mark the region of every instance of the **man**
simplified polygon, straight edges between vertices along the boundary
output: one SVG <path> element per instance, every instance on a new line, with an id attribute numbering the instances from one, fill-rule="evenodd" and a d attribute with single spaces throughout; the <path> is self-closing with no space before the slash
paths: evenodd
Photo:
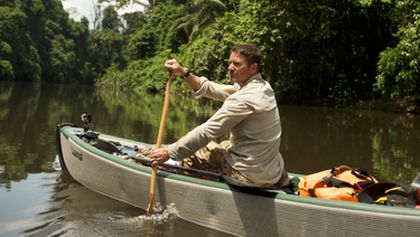
<path id="1" fill-rule="evenodd" d="M 240 181 L 249 183 L 259 187 L 278 188 L 288 183 L 287 173 L 284 168 L 284 161 L 279 151 L 281 130 L 280 117 L 273 90 L 268 82 L 263 79 L 259 72 L 262 54 L 258 48 L 250 44 L 243 44 L 237 46 L 231 51 L 228 68 L 230 79 L 233 85 L 224 85 L 209 81 L 204 77 L 199 77 L 190 73 L 188 69 L 184 68 L 174 59 L 166 61 L 164 66 L 172 74 L 184 77 L 186 81 L 195 92 L 196 97 L 204 97 L 224 102 L 221 108 L 207 121 L 194 129 L 174 143 L 166 147 L 153 150 L 149 155 L 153 166 L 164 162 L 171 158 L 175 160 L 182 160 L 184 165 L 196 168 L 225 173 Z M 230 141 L 217 144 L 213 141 L 226 133 L 230 131 Z"/>

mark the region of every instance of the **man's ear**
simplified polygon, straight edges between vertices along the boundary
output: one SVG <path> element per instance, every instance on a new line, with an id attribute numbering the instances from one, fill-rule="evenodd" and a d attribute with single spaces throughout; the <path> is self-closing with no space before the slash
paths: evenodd
<path id="1" fill-rule="evenodd" d="M 252 63 L 251 65 L 251 69 L 256 73 L 258 72 L 258 64 L 256 63 Z"/>

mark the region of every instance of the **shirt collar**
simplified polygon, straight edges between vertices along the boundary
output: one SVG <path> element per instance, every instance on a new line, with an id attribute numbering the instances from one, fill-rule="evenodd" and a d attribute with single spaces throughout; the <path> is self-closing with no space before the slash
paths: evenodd
<path id="1" fill-rule="evenodd" d="M 256 74 L 246 81 L 246 82 L 241 88 L 245 87 L 247 85 L 252 81 L 257 80 L 262 80 L 262 77 L 260 73 L 258 73 Z"/>

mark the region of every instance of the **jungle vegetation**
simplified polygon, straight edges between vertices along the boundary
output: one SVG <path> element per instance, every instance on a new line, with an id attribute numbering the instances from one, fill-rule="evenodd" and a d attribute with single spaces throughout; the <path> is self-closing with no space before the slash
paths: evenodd
<path id="1" fill-rule="evenodd" d="M 237 43 L 253 43 L 259 46 L 265 54 L 262 73 L 275 90 L 279 103 L 337 106 L 366 106 L 370 108 L 392 108 L 398 111 L 415 113 L 420 111 L 420 3 L 415 0 L 340 0 L 300 1 L 284 0 L 280 1 L 260 0 L 163 0 L 135 1 L 144 4 L 144 11 L 117 15 L 117 9 L 129 4 L 130 0 L 118 0 L 116 5 L 109 5 L 99 11 L 91 29 L 87 18 L 77 21 L 70 18 L 60 0 L 0 0 L 0 80 L 89 84 L 128 89 L 138 93 L 159 92 L 164 89 L 167 73 L 163 68 L 163 62 L 169 58 L 177 58 L 195 74 L 205 76 L 214 81 L 228 82 L 226 66 L 230 49 Z M 180 80 L 176 80 L 174 90 L 180 93 L 187 93 L 187 88 Z M 111 1 L 99 0 L 100 4 Z"/>

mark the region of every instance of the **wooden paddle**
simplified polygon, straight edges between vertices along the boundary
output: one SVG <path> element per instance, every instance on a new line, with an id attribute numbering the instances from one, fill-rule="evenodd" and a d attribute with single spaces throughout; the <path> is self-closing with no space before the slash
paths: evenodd
<path id="1" fill-rule="evenodd" d="M 160 147 L 162 143 L 163 136 L 168 112 L 170 99 L 170 86 L 173 76 L 170 72 L 168 80 L 166 84 L 165 95 L 163 109 L 160 124 L 157 140 L 156 144 L 156 148 L 160 148 Z M 149 198 L 149 204 L 147 210 L 148 215 L 153 214 L 153 208 L 154 196 L 157 170 L 157 166 L 153 166 L 155 167 L 152 167 L 152 172 L 150 181 Z"/>

